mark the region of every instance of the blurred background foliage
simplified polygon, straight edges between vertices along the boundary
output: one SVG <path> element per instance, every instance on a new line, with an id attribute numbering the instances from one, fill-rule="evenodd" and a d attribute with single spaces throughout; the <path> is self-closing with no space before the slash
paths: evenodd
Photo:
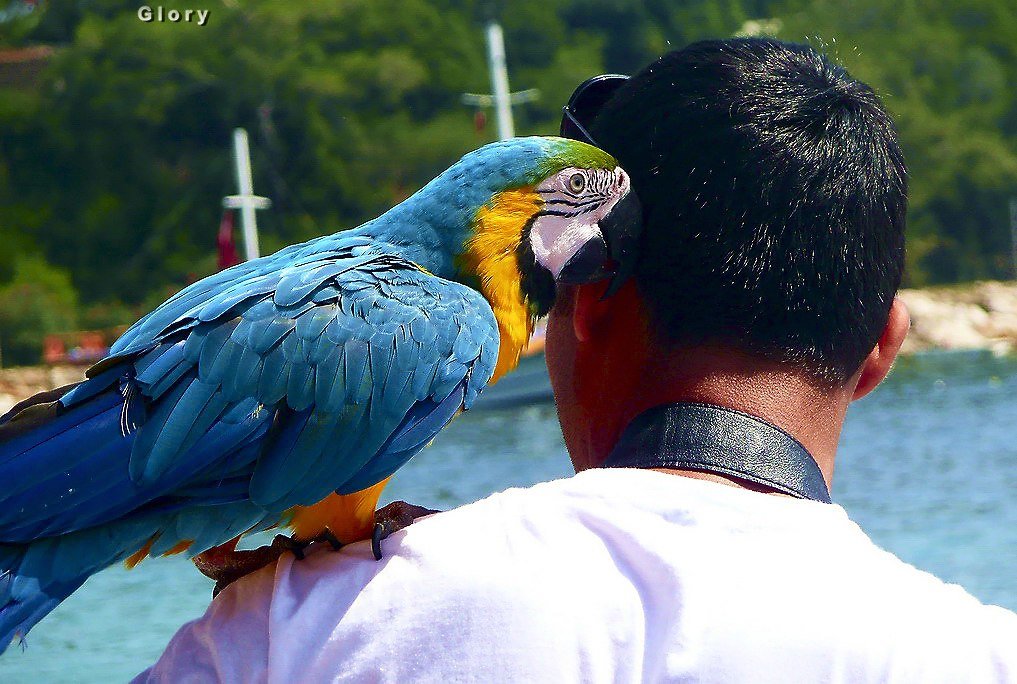
<path id="1" fill-rule="evenodd" d="M 263 252 L 357 224 L 401 200 L 466 151 L 495 138 L 494 122 L 477 129 L 474 110 L 459 103 L 462 92 L 489 92 L 482 25 L 493 16 L 503 23 L 512 88 L 540 88 L 541 99 L 515 109 L 517 134 L 555 133 L 561 105 L 577 83 L 601 71 L 631 73 L 661 54 L 700 38 L 765 33 L 822 47 L 878 91 L 898 122 L 912 174 L 907 284 L 919 285 L 1011 276 L 1008 200 L 1017 194 L 1017 15 L 1012 0 L 711 0 L 515 0 L 499 2 L 436 0 L 216 0 L 152 3 L 170 9 L 209 8 L 208 25 L 140 22 L 135 4 L 114 0 L 0 0 L 0 339 L 6 364 L 35 362 L 45 332 L 128 323 L 184 284 L 215 270 L 215 240 L 223 196 L 234 191 L 229 132 L 238 125 L 250 131 L 256 190 L 273 198 L 273 209 L 259 214 Z"/>

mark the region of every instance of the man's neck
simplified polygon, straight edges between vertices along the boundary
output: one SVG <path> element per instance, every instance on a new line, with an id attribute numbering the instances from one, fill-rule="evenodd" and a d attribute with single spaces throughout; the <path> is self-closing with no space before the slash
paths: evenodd
<path id="1" fill-rule="evenodd" d="M 800 442 L 816 460 L 828 485 L 832 482 L 835 453 L 848 402 L 844 390 L 831 390 L 821 387 L 805 375 L 775 363 L 769 363 L 733 350 L 698 347 L 692 350 L 675 350 L 657 361 L 651 360 L 642 364 L 642 372 L 624 387 L 615 387 L 622 394 L 600 404 L 605 409 L 590 420 L 585 459 L 577 459 L 577 470 L 602 464 L 627 426 L 637 415 L 657 405 L 686 401 L 711 404 L 744 412 L 762 419 L 784 430 Z M 737 478 L 695 471 L 660 469 L 665 472 L 738 486 L 758 491 L 767 489 Z"/>

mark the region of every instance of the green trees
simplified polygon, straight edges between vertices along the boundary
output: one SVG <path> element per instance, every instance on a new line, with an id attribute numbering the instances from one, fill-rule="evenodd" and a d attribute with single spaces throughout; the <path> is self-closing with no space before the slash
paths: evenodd
<path id="1" fill-rule="evenodd" d="M 908 281 L 913 285 L 1011 277 L 1008 200 L 1017 196 L 1017 16 L 1011 0 L 939 0 L 935 2 L 860 0 L 850 3 L 793 0 L 784 4 L 780 37 L 821 36 L 828 50 L 857 77 L 873 85 L 895 117 L 910 169 Z"/>
<path id="2" fill-rule="evenodd" d="M 30 236 L 49 259 L 70 269 L 84 300 L 123 297 L 137 299 L 158 285 L 197 278 L 215 267 L 211 248 L 222 196 L 233 190 L 229 135 L 234 126 L 246 126 L 252 133 L 256 188 L 276 199 L 276 210 L 262 217 L 267 249 L 354 224 L 388 206 L 447 160 L 470 148 L 469 114 L 455 103 L 472 70 L 484 78 L 483 54 L 466 20 L 441 13 L 425 2 L 400 2 L 399 12 L 384 11 L 375 3 L 307 2 L 295 7 L 266 1 L 214 8 L 207 26 L 143 23 L 129 11 L 83 13 L 36 95 L 0 132 L 0 151 L 9 169 L 16 161 L 35 177 L 8 176 L 21 226 L 7 229 Z"/>
<path id="3" fill-rule="evenodd" d="M 917 284 L 1009 275 L 1006 200 L 1017 191 L 1017 17 L 1007 6 L 1012 0 L 940 0 L 935 3 L 863 0 L 848 4 L 822 0 L 516 0 L 502 2 L 411 0 L 212 1 L 208 25 L 144 23 L 118 0 L 71 0 L 46 3 L 31 16 L 6 12 L 20 0 L 0 0 L 0 49 L 43 43 L 58 49 L 35 88 L 0 84 L 0 289 L 28 276 L 24 263 L 48 264 L 67 273 L 82 305 L 106 303 L 105 310 L 121 311 L 118 301 L 138 304 L 212 271 L 221 196 L 234 191 L 229 146 L 230 129 L 244 125 L 251 134 L 256 190 L 274 198 L 273 210 L 259 214 L 264 250 L 357 224 L 405 197 L 462 153 L 494 138 L 493 125 L 478 133 L 459 94 L 489 90 L 482 24 L 493 13 L 504 25 L 513 88 L 539 87 L 542 99 L 516 109 L 518 133 L 554 133 L 560 106 L 576 83 L 600 71 L 631 72 L 663 52 L 699 38 L 765 28 L 790 41 L 819 37 L 854 74 L 874 85 L 897 117 L 912 170 L 909 283 Z M 47 329 L 84 322 L 69 319 L 37 325 Z M 0 312 L 0 345 L 11 336 Z M 157 4 L 183 9 L 194 4 L 168 0 Z"/>
<path id="4" fill-rule="evenodd" d="M 39 257 L 21 256 L 16 258 L 12 278 L 4 285 L 0 286 L 0 347 L 5 365 L 35 363 L 41 355 L 43 339 L 47 334 L 64 332 L 73 329 L 78 320 L 77 309 L 78 301 L 68 273 L 64 270 L 49 264 Z"/>

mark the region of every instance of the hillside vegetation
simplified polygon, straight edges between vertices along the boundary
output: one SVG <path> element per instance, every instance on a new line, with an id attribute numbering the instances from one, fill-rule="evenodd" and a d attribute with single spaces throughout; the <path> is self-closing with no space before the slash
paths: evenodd
<path id="1" fill-rule="evenodd" d="M 541 99 L 516 108 L 518 134 L 553 133 L 562 104 L 576 84 L 597 72 L 632 72 L 662 53 L 704 37 L 765 33 L 822 47 L 880 93 L 897 120 L 912 172 L 907 283 L 911 286 L 1011 277 L 1008 200 L 1017 193 L 1017 18 L 1011 0 L 855 0 L 849 3 L 826 0 L 514 0 L 502 3 L 438 0 L 304 0 L 210 0 L 208 25 L 145 23 L 122 0 L 52 0 L 27 13 L 21 0 L 0 0 L 0 49 L 11 51 L 42 44 L 55 49 L 36 82 L 0 85 L 0 339 L 6 364 L 35 362 L 43 333 L 102 327 L 129 321 L 175 289 L 214 270 L 221 197 L 235 191 L 229 146 L 231 129 L 243 125 L 251 134 L 256 190 L 273 198 L 273 209 L 259 214 L 263 251 L 357 224 L 405 197 L 464 152 L 494 138 L 493 122 L 478 131 L 473 110 L 460 103 L 461 93 L 489 91 L 482 25 L 495 15 L 504 25 L 512 88 L 539 88 Z M 182 10 L 195 4 L 168 0 L 157 4 Z"/>

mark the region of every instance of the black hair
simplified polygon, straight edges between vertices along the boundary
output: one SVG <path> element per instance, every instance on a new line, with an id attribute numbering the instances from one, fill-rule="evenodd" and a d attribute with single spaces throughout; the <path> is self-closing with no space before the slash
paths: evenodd
<path id="1" fill-rule="evenodd" d="M 894 125 L 872 89 L 808 46 L 757 38 L 702 41 L 661 57 L 623 85 L 594 120 L 591 134 L 628 172 L 644 208 L 645 228 L 635 280 L 648 303 L 656 332 L 665 343 L 686 346 L 713 342 L 728 345 L 768 359 L 794 364 L 825 383 L 842 383 L 852 376 L 878 340 L 903 273 L 907 174 Z"/>

